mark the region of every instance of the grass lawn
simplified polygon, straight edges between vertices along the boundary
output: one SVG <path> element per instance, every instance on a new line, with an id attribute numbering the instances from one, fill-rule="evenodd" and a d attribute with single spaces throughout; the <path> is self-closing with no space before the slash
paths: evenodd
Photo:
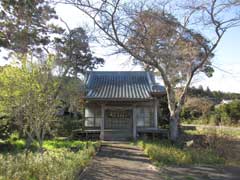
<path id="1" fill-rule="evenodd" d="M 78 141 L 60 140 L 49 140 L 45 141 L 43 146 L 44 150 L 43 154 L 40 153 L 34 150 L 31 152 L 26 153 L 24 150 L 25 144 L 24 140 L 16 140 L 13 144 L 13 141 L 10 146 L 8 145 L 4 147 L 11 150 L 8 151 L 4 150 L 0 152 L 0 180 L 65 180 L 71 180 L 75 179 L 92 158 L 100 144 L 99 142 Z M 1 140 L 0 144 L 2 147 L 5 143 Z"/>

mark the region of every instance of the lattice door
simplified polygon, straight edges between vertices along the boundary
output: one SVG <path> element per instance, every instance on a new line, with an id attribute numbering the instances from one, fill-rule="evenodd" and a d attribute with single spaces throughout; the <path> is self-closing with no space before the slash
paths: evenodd
<path id="1" fill-rule="evenodd" d="M 104 125 L 105 129 L 131 129 L 132 125 L 132 111 L 130 110 L 106 110 L 105 115 L 105 120 Z"/>

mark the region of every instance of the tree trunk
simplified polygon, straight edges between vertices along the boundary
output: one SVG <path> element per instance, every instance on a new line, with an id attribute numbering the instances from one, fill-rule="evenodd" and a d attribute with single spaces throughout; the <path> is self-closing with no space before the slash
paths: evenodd
<path id="1" fill-rule="evenodd" d="M 170 140 L 174 143 L 176 142 L 179 136 L 179 125 L 178 127 L 179 123 L 179 115 L 175 113 L 171 113 L 170 120 Z"/>
<path id="2" fill-rule="evenodd" d="M 43 159 L 43 151 L 44 153 L 43 146 L 43 141 L 41 139 L 39 142 L 39 151 L 41 154 Z"/>

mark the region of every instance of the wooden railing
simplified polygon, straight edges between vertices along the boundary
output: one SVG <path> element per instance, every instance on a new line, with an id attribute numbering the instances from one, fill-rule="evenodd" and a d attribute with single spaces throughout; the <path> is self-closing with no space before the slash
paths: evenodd
<path id="1" fill-rule="evenodd" d="M 75 120 L 71 121 L 71 123 L 73 127 L 77 127 L 85 129 L 99 129 L 100 127 L 100 125 L 101 117 L 86 117 L 80 120 Z M 145 117 L 141 117 L 141 120 L 137 119 L 137 121 L 139 121 L 142 123 L 137 122 L 137 127 L 144 128 L 149 128 L 154 127 L 154 120 L 152 116 L 143 116 Z"/>

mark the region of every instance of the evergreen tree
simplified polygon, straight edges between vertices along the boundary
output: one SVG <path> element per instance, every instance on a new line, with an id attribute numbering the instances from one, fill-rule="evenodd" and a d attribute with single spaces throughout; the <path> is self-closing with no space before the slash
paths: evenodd
<path id="1" fill-rule="evenodd" d="M 46 47 L 51 41 L 50 35 L 56 33 L 61 33 L 62 29 L 50 22 L 50 21 L 58 18 L 55 11 L 51 6 L 48 1 L 44 0 L 2 0 L 0 3 L 0 46 L 16 53 L 25 54 L 30 52 L 34 52 L 36 56 L 37 54 L 41 54 Z"/>

